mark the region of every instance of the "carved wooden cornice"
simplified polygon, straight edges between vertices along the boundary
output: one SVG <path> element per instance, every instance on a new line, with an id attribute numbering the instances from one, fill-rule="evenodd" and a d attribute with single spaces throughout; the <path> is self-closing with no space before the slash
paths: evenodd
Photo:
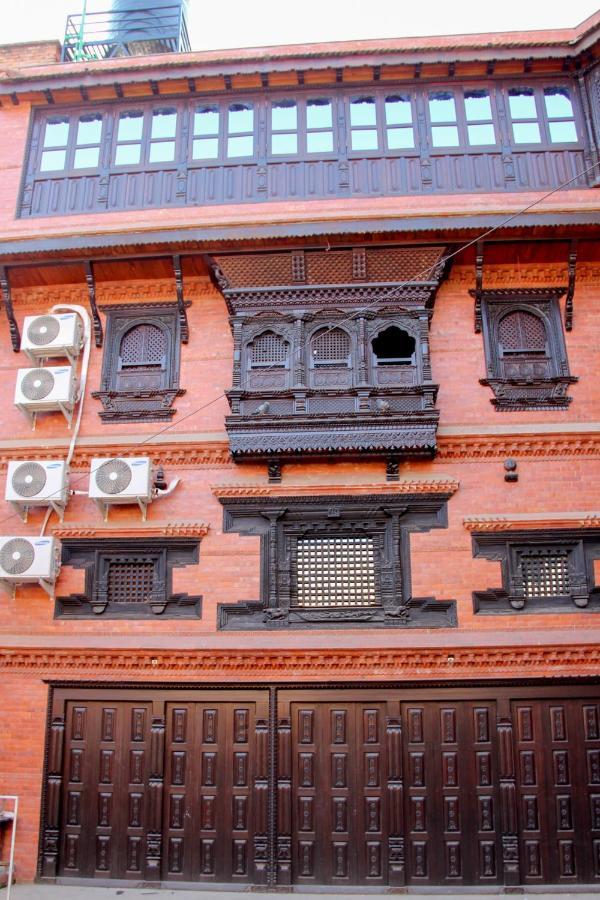
<path id="1" fill-rule="evenodd" d="M 175 281 L 171 279 L 135 279 L 119 281 L 95 281 L 95 299 L 98 304 L 109 304 L 147 302 L 170 302 L 177 303 L 177 291 Z M 77 284 L 19 287 L 13 289 L 13 300 L 17 306 L 40 306 L 47 308 L 56 303 L 73 303 L 86 305 L 88 301 L 88 287 L 83 277 L 81 284 Z M 200 298 L 209 295 L 220 296 L 207 277 L 199 276 L 191 276 L 185 278 L 185 293 L 186 301 Z"/>
<path id="2" fill-rule="evenodd" d="M 320 485 L 313 484 L 297 485 L 284 485 L 228 484 L 211 486 L 212 493 L 219 499 L 243 497 L 253 498 L 258 497 L 288 497 L 291 493 L 296 497 L 315 497 L 344 495 L 351 496 L 390 494 L 453 494 L 459 489 L 459 481 L 450 477 L 433 477 L 424 479 L 401 480 L 397 482 L 388 482 L 368 484 Z"/>
<path id="3" fill-rule="evenodd" d="M 193 679 L 243 680 L 252 682 L 260 677 L 287 682 L 302 678 L 310 681 L 352 679 L 363 682 L 415 678 L 421 680 L 472 678 L 490 679 L 522 677 L 574 677 L 598 674 L 600 663 L 600 643 L 535 646 L 489 646 L 462 648 L 450 643 L 447 648 L 412 648 L 406 645 L 394 650 L 279 650 L 259 649 L 255 651 L 161 650 L 86 649 L 10 648 L 0 650 L 0 670 L 32 673 L 54 679 L 80 678 L 92 675 L 143 680 L 186 681 Z"/>
<path id="4" fill-rule="evenodd" d="M 474 515 L 463 518 L 463 525 L 469 532 L 498 532 L 519 529 L 571 529 L 575 528 L 586 529 L 595 529 L 600 528 L 600 513 L 593 511 L 579 511 L 581 512 L 558 513 L 517 513 L 509 515 Z"/>
<path id="5" fill-rule="evenodd" d="M 486 266 L 485 275 L 485 290 L 504 288 L 543 287 L 555 286 L 560 288 L 568 283 L 568 266 L 566 262 L 562 264 L 532 265 L 527 266 L 517 265 L 494 265 Z M 583 285 L 596 286 L 600 285 L 600 264 L 580 262 L 577 265 L 577 286 Z M 463 285 L 474 289 L 476 285 L 475 273 L 472 267 L 462 266 L 454 266 L 451 271 L 448 282 L 450 288 L 459 285 Z"/>
<path id="6" fill-rule="evenodd" d="M 53 536 L 60 539 L 81 538 L 118 538 L 185 537 L 194 537 L 201 538 L 207 535 L 210 528 L 209 524 L 202 522 L 154 522 L 150 521 L 136 525 L 102 525 L 94 526 L 71 524 L 67 526 L 62 524 L 50 529 Z"/>

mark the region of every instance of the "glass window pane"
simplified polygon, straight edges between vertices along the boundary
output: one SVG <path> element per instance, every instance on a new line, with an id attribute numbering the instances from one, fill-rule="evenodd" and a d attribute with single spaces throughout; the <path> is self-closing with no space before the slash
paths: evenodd
<path id="1" fill-rule="evenodd" d="M 331 132 L 313 132 L 307 134 L 307 152 L 312 153 L 325 152 L 329 152 L 333 151 L 333 136 Z"/>
<path id="2" fill-rule="evenodd" d="M 139 144 L 124 144 L 117 146 L 115 157 L 115 165 L 130 165 L 140 163 L 141 147 Z"/>
<path id="3" fill-rule="evenodd" d="M 100 143 L 102 127 L 102 117 L 99 115 L 82 117 L 79 120 L 77 134 L 77 144 L 96 144 Z"/>
<path id="4" fill-rule="evenodd" d="M 399 149 L 414 148 L 414 135 L 412 127 L 410 128 L 392 128 L 387 130 L 387 140 L 389 149 Z"/>
<path id="5" fill-rule="evenodd" d="M 540 143 L 541 141 L 540 131 L 538 123 L 513 123 L 513 130 L 514 140 L 516 144 L 533 143 Z"/>
<path id="6" fill-rule="evenodd" d="M 143 128 L 143 114 L 140 112 L 134 112 L 130 113 L 122 113 L 119 120 L 117 141 L 141 140 Z"/>
<path id="7" fill-rule="evenodd" d="M 431 128 L 432 134 L 432 143 L 434 147 L 448 147 L 459 146 L 458 130 L 456 126 L 435 126 Z"/>
<path id="8" fill-rule="evenodd" d="M 68 140 L 69 124 L 68 118 L 64 120 L 56 121 L 46 123 L 44 142 L 44 147 L 61 147 L 66 146 Z"/>
<path id="9" fill-rule="evenodd" d="M 492 116 L 490 97 L 487 92 L 481 91 L 475 91 L 471 92 L 466 92 L 464 97 L 466 117 L 468 121 L 490 120 Z"/>
<path id="10" fill-rule="evenodd" d="M 544 97 L 547 114 L 549 118 L 569 118 L 573 116 L 573 109 L 569 94 L 566 88 L 548 88 L 544 90 Z"/>
<path id="11" fill-rule="evenodd" d="M 252 156 L 254 151 L 253 140 L 253 136 L 249 135 L 250 136 L 236 137 L 229 137 L 227 144 L 227 153 L 228 157 L 233 157 Z"/>
<path id="12" fill-rule="evenodd" d="M 234 104 L 229 107 L 228 116 L 228 130 L 229 134 L 238 134 L 253 131 L 254 125 L 254 112 L 251 106 L 240 104 Z M 248 155 L 246 154 L 235 154 L 238 155 Z"/>
<path id="13" fill-rule="evenodd" d="M 291 101 L 281 101 L 283 102 L 273 104 L 271 112 L 271 126 L 273 131 L 293 131 L 297 129 L 297 107 L 295 102 Z"/>
<path id="14" fill-rule="evenodd" d="M 193 140 L 193 159 L 218 159 L 218 138 L 201 138 Z"/>
<path id="15" fill-rule="evenodd" d="M 217 107 L 204 107 L 199 109 L 195 112 L 194 121 L 194 135 L 218 135 L 219 129 L 219 113 Z"/>
<path id="16" fill-rule="evenodd" d="M 173 161 L 175 157 L 175 141 L 162 141 L 150 144 L 149 159 L 150 163 L 156 162 Z"/>
<path id="17" fill-rule="evenodd" d="M 307 103 L 307 126 L 309 129 L 316 128 L 332 128 L 332 106 L 330 100 L 309 100 Z"/>
<path id="18" fill-rule="evenodd" d="M 80 148 L 75 151 L 74 162 L 74 169 L 87 168 L 94 168 L 98 166 L 100 152 L 99 147 L 87 147 L 85 148 Z"/>
<path id="19" fill-rule="evenodd" d="M 494 127 L 492 124 L 476 124 L 467 126 L 469 144 L 474 146 L 481 145 L 487 145 L 496 143 Z"/>
<path id="20" fill-rule="evenodd" d="M 373 98 L 365 97 L 352 100 L 350 106 L 350 118 L 352 126 L 365 126 L 376 125 L 376 104 Z"/>
<path id="21" fill-rule="evenodd" d="M 377 131 L 373 129 L 360 130 L 352 131 L 351 136 L 352 150 L 376 150 L 378 146 L 378 142 Z"/>
<path id="22" fill-rule="evenodd" d="M 509 100 L 510 112 L 512 119 L 518 119 L 537 118 L 537 113 L 535 99 L 532 89 L 511 89 L 509 92 Z"/>
<path id="23" fill-rule="evenodd" d="M 549 123 L 550 138 L 553 143 L 570 142 L 576 142 L 578 139 L 574 121 L 552 122 L 551 120 Z"/>
<path id="24" fill-rule="evenodd" d="M 392 96 L 385 99 L 385 109 L 386 123 L 390 125 L 412 124 L 412 112 L 410 99 L 406 97 Z"/>
<path id="25" fill-rule="evenodd" d="M 54 171 L 61 170 L 65 167 L 66 154 L 66 150 L 51 150 L 42 152 L 40 168 L 41 171 Z"/>
<path id="26" fill-rule="evenodd" d="M 290 134 L 273 134 L 271 142 L 271 152 L 274 154 L 296 154 L 298 150 L 298 139 L 296 134 Z"/>
<path id="27" fill-rule="evenodd" d="M 438 93 L 434 94 L 430 94 L 429 104 L 430 118 L 432 122 L 451 122 L 456 120 L 456 113 L 454 97 L 448 93 Z"/>
<path id="28" fill-rule="evenodd" d="M 165 138 L 170 138 L 175 137 L 176 133 L 177 118 L 177 114 L 175 110 L 170 109 L 168 110 L 154 110 L 152 120 L 151 139 Z"/>

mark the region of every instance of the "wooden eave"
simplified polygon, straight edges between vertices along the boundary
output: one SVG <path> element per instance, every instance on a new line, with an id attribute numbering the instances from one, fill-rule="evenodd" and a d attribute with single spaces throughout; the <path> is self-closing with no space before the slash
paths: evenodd
<path id="1" fill-rule="evenodd" d="M 211 93 L 259 89 L 284 90 L 303 84 L 316 87 L 338 83 L 350 85 L 418 80 L 469 79 L 485 76 L 492 62 L 497 76 L 549 74 L 584 68 L 600 58 L 600 11 L 575 29 L 517 33 L 358 41 L 284 46 L 232 51 L 211 51 L 158 55 L 82 63 L 56 64 L 0 71 L 0 100 L 4 105 L 24 100 L 34 103 L 73 102 L 75 92 L 91 103 L 117 96 L 117 92 L 137 98 L 159 94 Z"/>

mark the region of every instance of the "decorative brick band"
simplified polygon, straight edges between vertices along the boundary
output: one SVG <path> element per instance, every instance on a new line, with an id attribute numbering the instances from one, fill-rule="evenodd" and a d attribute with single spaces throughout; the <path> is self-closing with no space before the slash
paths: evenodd
<path id="1" fill-rule="evenodd" d="M 493 516 L 485 515 L 464 517 L 463 522 L 464 526 L 468 531 L 479 532 L 496 532 L 519 529 L 558 529 L 565 528 L 594 529 L 600 528 L 600 512 L 544 513 L 514 514 L 509 516 L 497 515 Z"/>
<path id="2" fill-rule="evenodd" d="M 600 646 L 596 643 L 588 645 L 462 648 L 451 645 L 447 648 L 385 650 L 369 652 L 361 650 L 324 650 L 288 651 L 257 650 L 253 652 L 188 650 L 167 652 L 160 650 L 54 650 L 29 648 L 0 650 L 0 670 L 26 671 L 50 678 L 104 676 L 108 678 L 187 680 L 191 678 L 255 681 L 259 676 L 277 681 L 338 679 L 375 680 L 462 678 L 492 679 L 514 677 L 572 677 L 597 674 L 600 666 Z"/>
<path id="3" fill-rule="evenodd" d="M 149 522 L 136 525 L 123 525 L 90 527 L 83 525 L 79 526 L 75 524 L 68 526 L 58 525 L 50 531 L 56 537 L 61 539 L 76 538 L 126 538 L 141 537 L 145 538 L 156 537 L 195 537 L 202 538 L 208 533 L 210 526 L 206 523 L 198 522 L 165 523 L 157 522 Z"/>
<path id="4" fill-rule="evenodd" d="M 220 499 L 240 497 L 285 497 L 290 495 L 307 497 L 333 495 L 355 496 L 385 494 L 430 494 L 434 493 L 451 494 L 458 490 L 460 484 L 456 479 L 441 477 L 424 479 L 402 480 L 398 482 L 345 485 L 304 484 L 291 486 L 283 484 L 275 485 L 240 484 L 224 485 L 216 485 L 211 487 L 213 494 Z"/>
<path id="5" fill-rule="evenodd" d="M 457 435 L 439 434 L 437 459 L 441 461 L 517 457 L 554 457 L 558 458 L 573 457 L 589 457 L 600 456 L 600 430 L 596 432 L 554 432 L 531 434 Z"/>

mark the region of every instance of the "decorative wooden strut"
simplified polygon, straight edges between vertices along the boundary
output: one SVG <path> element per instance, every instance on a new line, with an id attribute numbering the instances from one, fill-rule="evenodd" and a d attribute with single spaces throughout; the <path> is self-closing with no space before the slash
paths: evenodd
<path id="1" fill-rule="evenodd" d="M 483 273 L 484 257 L 483 253 L 484 245 L 484 241 L 478 241 L 476 245 L 476 279 L 475 298 L 474 325 L 476 333 L 481 333 L 482 327 L 482 304 L 483 282 Z"/>
<path id="2" fill-rule="evenodd" d="M 568 283 L 565 306 L 565 329 L 571 332 L 573 325 L 573 301 L 575 288 L 576 278 L 577 250 L 577 240 L 573 239 L 571 242 L 568 260 Z"/>
<path id="3" fill-rule="evenodd" d="M 12 348 L 14 352 L 19 352 L 21 339 L 19 328 L 15 318 L 14 313 L 10 284 L 7 270 L 5 266 L 0 266 L 0 290 L 1 290 L 8 321 L 10 333 Z"/>
<path id="4" fill-rule="evenodd" d="M 181 258 L 179 254 L 174 254 L 172 258 L 176 285 L 178 313 L 180 326 L 181 339 L 183 343 L 188 343 L 189 339 L 189 328 L 186 310 L 186 307 L 191 304 L 184 301 L 184 289 L 181 262 Z"/>
<path id="5" fill-rule="evenodd" d="M 95 343 L 97 347 L 101 347 L 103 343 L 103 333 L 102 324 L 99 315 L 96 298 L 96 289 L 92 261 L 85 261 L 85 276 L 88 290 L 89 300 L 92 317 Z"/>

